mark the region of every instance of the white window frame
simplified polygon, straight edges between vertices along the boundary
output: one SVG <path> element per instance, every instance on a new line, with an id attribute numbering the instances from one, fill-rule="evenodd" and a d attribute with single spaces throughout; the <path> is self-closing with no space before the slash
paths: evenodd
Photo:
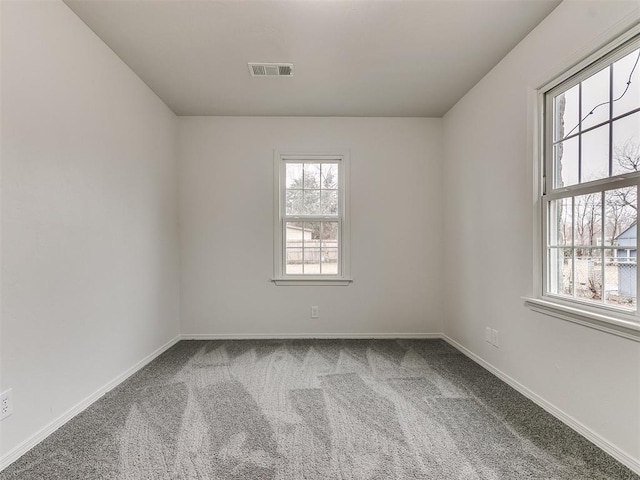
<path id="1" fill-rule="evenodd" d="M 537 89 L 537 102 L 534 138 L 534 156 L 536 163 L 534 170 L 534 177 L 536 184 L 537 199 L 535 203 L 535 232 L 534 275 L 535 285 L 533 297 L 524 297 L 526 304 L 534 311 L 579 324 L 636 341 L 640 341 L 640 303 L 634 312 L 626 311 L 603 303 L 601 305 L 547 292 L 548 270 L 547 250 L 549 201 L 562 198 L 636 185 L 640 194 L 640 172 L 628 173 L 568 187 L 553 188 L 553 141 L 545 141 L 553 138 L 552 105 L 554 95 L 561 91 L 565 91 L 592 75 L 604 67 L 640 47 L 640 26 L 635 26 L 550 82 Z M 637 288 L 640 288 L 640 264 L 637 269 Z"/>
<path id="2" fill-rule="evenodd" d="M 350 275 L 350 260 L 349 256 L 350 234 L 349 175 L 350 171 L 349 152 L 343 151 L 333 151 L 320 153 L 298 152 L 283 152 L 275 150 L 274 155 L 274 275 L 272 280 L 276 285 L 347 286 L 353 281 Z M 334 162 L 338 164 L 338 216 L 287 216 L 285 210 L 285 164 L 293 162 L 324 162 Z M 293 220 L 302 221 L 338 221 L 338 274 L 308 275 L 294 275 L 286 273 L 285 259 L 286 223 Z"/>

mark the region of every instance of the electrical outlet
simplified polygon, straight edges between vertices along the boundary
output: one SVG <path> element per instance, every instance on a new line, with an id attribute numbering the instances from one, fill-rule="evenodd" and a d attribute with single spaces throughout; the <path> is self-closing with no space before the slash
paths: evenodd
<path id="1" fill-rule="evenodd" d="M 485 329 L 485 341 L 488 343 L 492 343 L 492 330 L 491 328 L 487 326 Z"/>
<path id="2" fill-rule="evenodd" d="M 12 390 L 10 389 L 0 394 L 0 420 L 1 420 L 11 415 L 13 411 L 12 398 Z"/>
<path id="3" fill-rule="evenodd" d="M 312 319 L 316 319 L 319 318 L 319 307 L 317 306 L 312 306 L 311 309 L 311 317 Z"/>
<path id="4" fill-rule="evenodd" d="M 492 345 L 498 348 L 499 348 L 499 331 L 494 329 L 493 329 L 491 333 L 491 341 Z"/>

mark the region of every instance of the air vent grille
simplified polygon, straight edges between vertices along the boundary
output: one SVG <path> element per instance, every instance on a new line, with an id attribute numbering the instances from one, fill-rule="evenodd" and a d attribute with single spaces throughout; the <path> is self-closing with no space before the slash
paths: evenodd
<path id="1" fill-rule="evenodd" d="M 252 73 L 253 76 L 261 76 L 266 75 L 266 71 L 264 66 L 262 65 L 251 65 Z"/>
<path id="2" fill-rule="evenodd" d="M 293 76 L 293 64 L 287 63 L 248 63 L 249 69 L 251 76 L 256 77 L 279 76 Z"/>

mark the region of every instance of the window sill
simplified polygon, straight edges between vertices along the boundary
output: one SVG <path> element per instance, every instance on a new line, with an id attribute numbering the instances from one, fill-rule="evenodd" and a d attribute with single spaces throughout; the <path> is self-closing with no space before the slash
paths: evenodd
<path id="1" fill-rule="evenodd" d="M 353 282 L 353 279 L 349 278 L 316 278 L 276 278 L 270 279 L 274 284 L 280 286 L 304 286 L 302 285 L 311 286 L 347 286 Z"/>
<path id="2" fill-rule="evenodd" d="M 640 323 L 586 310 L 578 307 L 565 305 L 554 301 L 536 298 L 523 297 L 526 306 L 536 312 L 589 327 L 635 341 L 640 342 Z"/>

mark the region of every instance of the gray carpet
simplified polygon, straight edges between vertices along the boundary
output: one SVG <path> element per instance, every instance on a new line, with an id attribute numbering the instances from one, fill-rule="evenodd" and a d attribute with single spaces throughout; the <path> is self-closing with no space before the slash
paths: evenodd
<path id="1" fill-rule="evenodd" d="M 363 480 L 416 479 L 546 479 L 640 479 L 622 465 L 441 340 L 294 340 L 290 341 L 182 341 L 68 423 L 0 474 L 0 480 L 27 479 L 227 479 L 231 480 L 346 479 Z"/>

